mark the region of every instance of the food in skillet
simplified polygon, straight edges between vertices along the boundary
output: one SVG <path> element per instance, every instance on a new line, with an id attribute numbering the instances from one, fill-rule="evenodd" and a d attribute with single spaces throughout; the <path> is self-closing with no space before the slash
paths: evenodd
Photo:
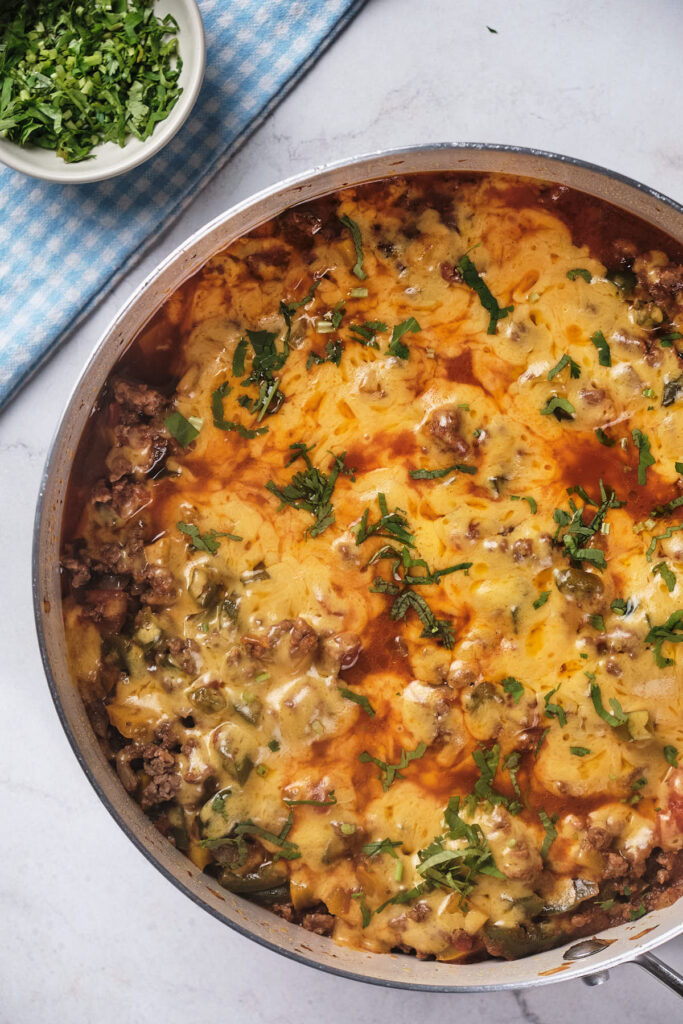
<path id="1" fill-rule="evenodd" d="M 683 270 L 675 242 L 609 206 L 561 187 L 501 176 L 450 175 L 399 178 L 366 184 L 288 211 L 220 252 L 170 299 L 125 355 L 106 387 L 75 462 L 64 535 L 65 619 L 73 671 L 96 729 L 124 784 L 171 842 L 229 890 L 260 900 L 287 919 L 348 945 L 451 961 L 520 956 L 643 914 L 680 896 L 683 873 L 683 746 L 681 641 L 683 637 Z"/>

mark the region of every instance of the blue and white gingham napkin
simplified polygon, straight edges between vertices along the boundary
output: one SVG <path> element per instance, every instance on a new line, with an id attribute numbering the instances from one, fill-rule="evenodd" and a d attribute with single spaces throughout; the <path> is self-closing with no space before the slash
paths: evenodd
<path id="1" fill-rule="evenodd" d="M 142 255 L 162 225 L 167 226 L 300 78 L 363 5 L 364 0 L 199 0 L 206 33 L 207 57 L 205 81 L 194 110 L 176 137 L 150 161 L 117 179 L 90 185 L 66 186 L 30 179 L 8 168 L 0 169 L 0 408 L 14 395 L 80 320 Z"/>

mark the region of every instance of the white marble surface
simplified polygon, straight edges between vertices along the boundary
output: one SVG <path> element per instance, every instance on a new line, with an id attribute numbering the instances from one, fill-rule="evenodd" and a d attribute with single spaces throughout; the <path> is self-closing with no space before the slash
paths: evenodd
<path id="1" fill-rule="evenodd" d="M 252 1024 L 275 1024 L 385 1020 L 398 1024 L 419 1019 L 426 1024 L 462 1015 L 468 1020 L 566 1024 L 578 1020 L 671 1022 L 681 1013 L 676 998 L 634 967 L 622 967 L 599 989 L 572 982 L 530 992 L 456 996 L 390 991 L 330 977 L 285 960 L 230 932 L 175 890 L 133 848 L 98 801 L 72 755 L 51 704 L 38 656 L 30 597 L 30 557 L 33 511 L 45 454 L 65 402 L 87 356 L 109 319 L 146 272 L 190 232 L 238 199 L 289 174 L 323 162 L 389 146 L 456 140 L 514 143 L 559 151 L 609 166 L 683 201 L 683 135 L 674 69 L 680 65 L 683 7 L 678 0 L 548 0 L 532 3 L 527 0 L 371 0 L 357 21 L 135 271 L 124 281 L 0 418 L 0 484 L 2 527 L 0 630 L 0 1021 L 4 1024 L 103 1024 L 238 1020 Z M 671 963 L 683 969 L 683 939 L 661 951 Z"/>

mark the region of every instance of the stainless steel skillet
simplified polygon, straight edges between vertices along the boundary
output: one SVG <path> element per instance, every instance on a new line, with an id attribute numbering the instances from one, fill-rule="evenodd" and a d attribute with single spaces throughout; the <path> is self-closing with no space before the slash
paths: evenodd
<path id="1" fill-rule="evenodd" d="M 395 174 L 425 171 L 489 171 L 522 175 L 564 184 L 615 204 L 668 233 L 683 244 L 683 207 L 651 189 L 598 166 L 535 150 L 475 144 L 444 144 L 386 152 L 333 165 L 283 182 L 230 209 L 204 227 L 168 257 L 139 287 L 101 338 L 71 396 L 48 457 L 38 502 L 34 543 L 34 604 L 41 654 L 56 709 L 75 754 L 98 795 L 129 838 L 168 879 L 201 906 L 239 932 L 284 955 L 335 974 L 386 986 L 448 992 L 482 991 L 527 988 L 580 977 L 597 984 L 611 967 L 630 962 L 638 964 L 683 996 L 683 978 L 651 954 L 653 949 L 683 932 L 683 900 L 635 922 L 612 928 L 591 938 L 511 962 L 490 961 L 462 966 L 424 961 L 401 955 L 380 955 L 338 947 L 330 939 L 309 933 L 222 889 L 165 840 L 123 788 L 100 749 L 67 666 L 60 597 L 59 552 L 62 514 L 70 469 L 80 437 L 102 385 L 125 348 L 164 301 L 212 255 L 238 237 L 292 205 L 350 185 Z"/>

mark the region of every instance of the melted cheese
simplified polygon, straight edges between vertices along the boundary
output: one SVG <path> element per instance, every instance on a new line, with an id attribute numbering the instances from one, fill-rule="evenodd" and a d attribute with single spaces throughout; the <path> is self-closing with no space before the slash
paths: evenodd
<path id="1" fill-rule="evenodd" d="M 137 613 L 125 666 L 105 685 L 108 719 L 124 738 L 150 744 L 160 723 L 170 722 L 183 749 L 175 758 L 181 782 L 177 797 L 193 858 L 203 866 L 212 859 L 206 845 L 247 820 L 277 835 L 292 817 L 287 837 L 301 856 L 276 863 L 275 876 L 288 879 L 295 908 L 324 903 L 334 916 L 337 941 L 382 952 L 401 944 L 442 959 L 459 959 L 486 929 L 514 929 L 554 902 L 550 894 L 579 877 L 593 896 L 608 874 L 604 852 L 586 840 L 587 829 L 603 829 L 630 871 L 657 846 L 680 846 L 678 826 L 660 830 L 660 816 L 669 812 L 673 772 L 663 748 L 683 750 L 682 669 L 676 645 L 663 643 L 668 664 L 658 665 L 645 635 L 682 605 L 683 533 L 655 542 L 655 557 L 647 557 L 652 537 L 680 519 L 653 520 L 649 509 L 677 497 L 683 438 L 680 404 L 662 406 L 663 385 L 679 374 L 675 351 L 657 346 L 638 309 L 606 277 L 606 267 L 574 240 L 560 218 L 538 204 L 513 203 L 506 178 L 443 179 L 449 214 L 432 207 L 420 179 L 394 181 L 340 193 L 321 229 L 308 237 L 271 223 L 220 252 L 167 306 L 137 348 L 173 335 L 174 409 L 204 422 L 195 442 L 167 463 L 172 472 L 153 481 L 139 471 L 135 446 L 114 445 L 107 461 L 122 455 L 147 490 L 147 505 L 125 522 L 97 503 L 83 513 L 77 532 L 93 550 L 104 540 L 121 543 L 139 521 L 147 541 L 143 560 L 172 571 L 177 599 Z M 494 789 L 515 801 L 505 758 L 519 752 L 522 813 L 472 799 L 463 819 L 479 827 L 501 877 L 477 873 L 467 897 L 437 886 L 406 903 L 391 903 L 363 928 L 362 913 L 424 882 L 417 854 L 441 835 L 445 850 L 461 850 L 467 840 L 448 838 L 443 813 L 450 797 L 471 795 L 480 773 L 471 755 L 496 746 L 500 757 Z M 378 520 L 378 495 L 405 514 L 418 556 L 433 569 L 472 563 L 416 590 L 454 632 L 452 649 L 424 636 L 416 613 L 391 620 L 392 595 L 371 590 L 374 577 L 389 579 L 390 560 L 369 564 L 387 537 L 356 543 L 361 515 Z M 237 401 L 243 389 L 233 373 L 234 350 L 247 330 L 285 333 L 279 302 L 299 302 L 319 278 L 314 296 L 292 314 L 291 352 L 276 374 L 286 401 L 259 424 Z M 568 591 L 562 579 L 571 563 L 557 535 L 556 509 L 570 510 L 567 488 L 579 485 L 599 504 L 601 480 L 625 504 L 607 511 L 606 530 L 585 543 L 605 551 L 606 569 L 582 562 L 593 595 Z M 285 486 L 303 463 L 286 466 L 291 444 L 311 444 L 310 459 L 326 474 L 341 453 L 355 475 L 339 475 L 331 497 L 335 522 L 314 538 L 309 513 L 281 504 L 265 485 Z M 76 589 L 65 604 L 74 675 L 89 693 L 103 677 L 102 635 L 86 620 Z M 514 306 L 489 335 L 489 317 L 475 291 L 449 271 L 467 251 L 500 306 Z M 344 670 L 323 654 L 325 638 L 352 633 L 363 647 L 354 665 Z M 193 641 L 195 668 L 153 660 L 159 636 Z M 212 425 L 212 394 L 227 380 L 223 418 L 269 431 L 249 440 Z M 392 765 L 422 744 L 425 750 L 385 789 L 363 752 Z M 194 549 L 178 522 L 240 536 L 221 539 L 216 554 Z M 590 680 L 598 684 L 605 709 L 617 700 L 633 726 L 614 728 L 595 712 Z M 335 214 L 348 214 L 360 227 L 366 279 L 353 276 L 354 246 Z M 287 630 L 301 617 L 318 635 L 314 650 L 293 652 Z M 403 335 L 407 359 L 387 354 L 391 328 L 413 317 L 421 329 Z M 648 436 L 654 462 L 640 486 L 634 428 Z M 353 341 L 349 326 L 379 320 L 375 349 Z M 341 362 L 307 366 L 310 355 L 341 339 Z M 477 469 L 419 481 L 410 472 L 457 464 Z M 567 400 L 575 411 L 571 421 L 541 412 L 553 395 Z M 398 844 L 394 856 L 363 854 L 362 845 L 387 838 Z M 556 837 L 542 860 L 543 815 L 555 815 Z M 601 330 L 611 349 L 611 366 L 602 366 L 591 337 Z M 217 603 L 200 606 L 212 589 L 237 605 L 236 621 Z M 336 308 L 344 313 L 338 330 L 319 334 L 316 326 Z M 446 440 L 433 425 L 445 411 L 456 434 Z M 339 691 L 348 688 L 370 701 L 374 717 Z M 676 577 L 672 591 L 653 567 L 664 560 Z M 548 375 L 566 353 L 579 370 Z M 511 676 L 523 685 L 517 701 L 501 684 Z M 615 598 L 633 603 L 627 617 L 611 610 Z M 596 427 L 615 440 L 613 448 L 598 443 Z M 270 862 L 281 847 L 262 840 Z M 592 277 L 568 279 L 577 266 Z M 322 801 L 290 807 L 284 799 Z"/>

